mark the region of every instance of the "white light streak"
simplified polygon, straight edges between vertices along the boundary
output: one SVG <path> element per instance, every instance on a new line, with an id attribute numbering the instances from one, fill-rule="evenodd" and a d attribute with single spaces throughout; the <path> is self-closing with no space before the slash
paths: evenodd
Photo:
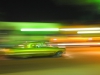
<path id="1" fill-rule="evenodd" d="M 59 28 L 22 28 L 21 31 L 59 31 Z"/>
<path id="2" fill-rule="evenodd" d="M 100 31 L 79 31 L 76 33 L 81 34 L 93 34 L 100 33 Z"/>
<path id="3" fill-rule="evenodd" d="M 90 30 L 100 30 L 99 26 L 98 28 L 65 28 L 59 30 L 61 31 L 77 31 Z"/>
<path id="4" fill-rule="evenodd" d="M 81 46 L 86 45 L 100 45 L 100 43 L 59 43 L 57 44 L 50 44 L 52 45 L 56 45 L 63 46 L 67 45 L 65 46 L 69 46 L 76 45 L 74 46 L 79 45 Z"/>

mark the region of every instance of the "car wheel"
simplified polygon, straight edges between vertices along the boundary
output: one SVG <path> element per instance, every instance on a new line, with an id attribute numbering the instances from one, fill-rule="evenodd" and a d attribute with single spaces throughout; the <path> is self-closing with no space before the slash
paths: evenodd
<path id="1" fill-rule="evenodd" d="M 53 56 L 56 57 L 61 57 L 63 52 L 59 51 L 60 52 L 55 52 L 57 53 Z"/>

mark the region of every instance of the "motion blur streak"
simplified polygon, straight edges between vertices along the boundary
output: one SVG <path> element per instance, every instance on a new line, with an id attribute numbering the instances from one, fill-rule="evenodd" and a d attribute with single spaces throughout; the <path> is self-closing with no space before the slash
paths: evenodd
<path id="1" fill-rule="evenodd" d="M 79 31 L 76 33 L 81 34 L 91 34 L 100 33 L 100 31 Z"/>
<path id="2" fill-rule="evenodd" d="M 84 30 L 100 30 L 99 26 L 98 28 L 68 28 L 60 29 L 60 31 L 76 31 L 81 30 L 79 31 Z"/>
<path id="3" fill-rule="evenodd" d="M 65 36 L 67 37 L 62 36 L 64 37 L 52 37 L 48 40 L 51 42 L 56 42 L 54 43 L 59 42 L 74 42 L 72 43 L 77 42 L 99 42 L 100 41 L 100 37 L 71 37 Z"/>
<path id="4" fill-rule="evenodd" d="M 83 52 L 94 51 L 95 52 L 96 51 L 100 51 L 100 47 L 66 47 L 66 51 L 71 52 Z"/>
<path id="5" fill-rule="evenodd" d="M 59 28 L 37 28 L 39 29 L 31 28 L 24 28 L 20 30 L 23 31 L 59 31 Z"/>
<path id="6" fill-rule="evenodd" d="M 100 46 L 100 42 L 94 43 L 96 42 L 92 43 L 94 42 L 88 43 L 89 42 L 85 43 L 64 43 L 52 44 L 53 45 L 57 45 L 55 46 L 59 45 L 63 46 L 62 45 L 66 46 L 64 45 L 68 46 L 66 45 L 70 46 L 69 45 L 71 46 L 74 45 L 77 46 L 75 45 L 81 46 L 79 45 L 84 46 L 84 45 L 87 46 L 87 45 L 92 46 L 90 45 L 94 46 L 97 45 L 95 46 Z"/>

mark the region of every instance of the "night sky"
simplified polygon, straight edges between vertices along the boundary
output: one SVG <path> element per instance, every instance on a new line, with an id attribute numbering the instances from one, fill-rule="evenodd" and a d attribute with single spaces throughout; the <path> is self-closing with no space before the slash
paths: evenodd
<path id="1" fill-rule="evenodd" d="M 91 2 L 89 3 L 90 2 L 86 2 L 82 0 L 79 1 L 81 2 L 77 2 L 80 0 L 43 0 L 24 1 L 6 0 L 4 0 L 0 2 L 0 8 L 1 6 L 0 15 L 0 20 L 3 21 L 30 21 L 35 22 L 33 21 L 42 22 L 64 22 L 62 21 L 67 22 L 74 22 L 72 21 L 81 22 L 99 22 L 100 18 L 100 15 L 99 10 L 100 4 L 99 6 L 100 3 L 97 3 L 100 1 L 95 0 L 93 3 L 93 0 L 92 1 L 92 2 L 89 0 L 87 0 Z"/>

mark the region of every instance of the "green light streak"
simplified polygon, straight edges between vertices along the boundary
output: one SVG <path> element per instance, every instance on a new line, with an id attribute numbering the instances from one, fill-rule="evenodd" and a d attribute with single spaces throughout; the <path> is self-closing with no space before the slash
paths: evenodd
<path id="1" fill-rule="evenodd" d="M 18 30 L 22 29 L 23 28 L 60 28 L 58 27 L 62 24 L 58 23 L 45 23 L 31 22 L 0 22 L 0 30 L 1 28 L 5 29 L 3 28 L 9 29 L 13 29 L 11 28 Z"/>

